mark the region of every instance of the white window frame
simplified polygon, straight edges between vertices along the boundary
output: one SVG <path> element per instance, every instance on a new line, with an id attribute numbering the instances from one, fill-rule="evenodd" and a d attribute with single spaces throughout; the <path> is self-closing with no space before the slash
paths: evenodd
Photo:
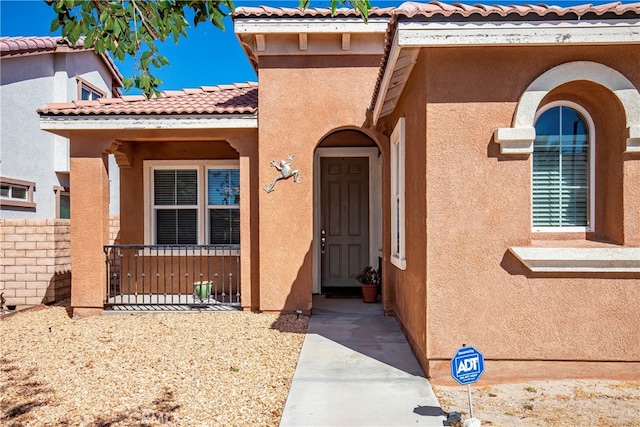
<path id="1" fill-rule="evenodd" d="M 401 117 L 398 121 L 390 137 L 390 166 L 391 198 L 390 202 L 391 216 L 391 247 L 390 260 L 393 265 L 402 270 L 406 270 L 406 263 L 405 204 L 405 118 Z"/>
<path id="2" fill-rule="evenodd" d="M 106 93 L 94 85 L 90 83 L 86 80 L 76 75 L 76 79 L 78 83 L 78 91 L 77 96 L 78 100 L 83 100 L 82 95 L 82 91 L 85 90 L 94 95 L 89 100 L 96 100 L 102 98 L 106 98 Z"/>
<path id="3" fill-rule="evenodd" d="M 13 193 L 13 188 L 19 188 L 25 191 L 25 198 L 16 198 L 11 195 L 7 196 L 0 196 L 0 205 L 9 207 L 28 208 L 35 208 L 36 206 L 33 195 L 35 188 L 35 182 L 5 177 L 0 177 L 0 182 L 2 186 L 8 186 L 10 193 Z"/>
<path id="4" fill-rule="evenodd" d="M 588 226 L 556 227 L 533 227 L 533 156 L 531 159 L 531 189 L 530 194 L 531 200 L 530 204 L 531 208 L 531 222 L 532 232 L 560 233 L 579 232 L 593 232 L 595 228 L 595 132 L 596 132 L 593 120 L 585 108 L 580 105 L 570 101 L 564 100 L 560 100 L 546 104 L 536 112 L 534 123 L 534 127 L 541 115 L 552 108 L 559 107 L 567 107 L 575 110 L 582 115 L 588 127 L 589 141 L 589 196 L 587 212 L 588 220 Z"/>
<path id="5" fill-rule="evenodd" d="M 161 169 L 179 170 L 180 169 L 197 169 L 197 175 L 198 188 L 197 221 L 198 245 L 208 245 L 209 224 L 207 215 L 209 208 L 207 197 L 207 169 L 240 169 L 239 160 L 230 160 L 184 160 L 180 161 L 168 160 L 148 160 L 143 162 L 144 207 L 144 245 L 155 245 L 155 218 L 153 205 L 154 195 L 154 190 L 153 171 Z M 187 208 L 188 206 L 180 206 Z"/>

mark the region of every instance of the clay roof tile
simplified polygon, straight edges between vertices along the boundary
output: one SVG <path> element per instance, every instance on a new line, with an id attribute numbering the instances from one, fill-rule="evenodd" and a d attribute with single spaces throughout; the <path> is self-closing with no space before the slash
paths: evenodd
<path id="1" fill-rule="evenodd" d="M 72 116 L 111 115 L 187 115 L 210 114 L 256 114 L 258 102 L 258 83 L 244 83 L 209 87 L 205 88 L 168 91 L 163 92 L 160 97 L 147 98 L 143 95 L 126 96 L 106 102 L 102 100 L 94 101 L 84 101 L 62 104 L 47 104 L 38 111 L 43 116 L 58 116 L 63 115 Z"/>

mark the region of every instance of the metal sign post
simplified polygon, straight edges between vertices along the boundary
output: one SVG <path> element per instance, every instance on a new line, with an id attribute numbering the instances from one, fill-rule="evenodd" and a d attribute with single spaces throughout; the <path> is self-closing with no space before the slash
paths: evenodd
<path id="1" fill-rule="evenodd" d="M 470 417 L 474 419 L 470 384 L 477 382 L 484 371 L 484 356 L 472 346 L 464 346 L 458 350 L 451 361 L 451 373 L 453 378 L 462 385 L 467 385 L 468 399 L 469 403 Z"/>

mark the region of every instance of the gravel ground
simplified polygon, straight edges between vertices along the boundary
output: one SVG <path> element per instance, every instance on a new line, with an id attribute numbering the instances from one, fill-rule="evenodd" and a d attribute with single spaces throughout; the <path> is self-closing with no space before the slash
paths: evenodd
<path id="1" fill-rule="evenodd" d="M 0 426 L 119 426 L 140 425 L 221 426 L 278 425 L 310 318 L 245 312 L 100 316 L 83 319 L 70 319 L 64 306 L 53 306 L 18 313 L 0 319 Z M 493 385 L 472 385 L 474 415 L 486 426 L 640 426 L 640 382 L 576 380 Z M 466 387 L 434 385 L 434 390 L 444 410 L 462 412 L 464 420 L 469 417 Z"/>
<path id="2" fill-rule="evenodd" d="M 0 319 L 0 426 L 47 425 L 65 426 L 191 425 L 202 426 L 278 425 L 310 318 L 245 312 L 223 312 L 219 313 L 99 316 L 82 319 L 70 319 L 64 306 L 52 306 L 20 313 Z"/>
<path id="3" fill-rule="evenodd" d="M 471 385 L 474 417 L 481 420 L 482 426 L 570 426 L 574 427 L 591 426 L 640 426 L 640 382 L 626 381 L 574 380 L 563 381 L 540 381 L 524 383 L 483 386 Z M 444 386 L 434 385 L 434 391 L 444 410 L 461 412 L 463 420 L 469 418 L 468 396 L 466 386 Z"/>

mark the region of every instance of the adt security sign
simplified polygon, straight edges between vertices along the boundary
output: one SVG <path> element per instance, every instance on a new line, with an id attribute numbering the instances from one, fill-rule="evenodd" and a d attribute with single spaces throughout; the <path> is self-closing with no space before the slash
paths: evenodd
<path id="1" fill-rule="evenodd" d="M 456 353 L 451 362 L 451 372 L 454 379 L 462 385 L 467 385 L 477 382 L 484 371 L 484 360 L 483 355 L 472 346 L 468 346 L 459 349 Z"/>

